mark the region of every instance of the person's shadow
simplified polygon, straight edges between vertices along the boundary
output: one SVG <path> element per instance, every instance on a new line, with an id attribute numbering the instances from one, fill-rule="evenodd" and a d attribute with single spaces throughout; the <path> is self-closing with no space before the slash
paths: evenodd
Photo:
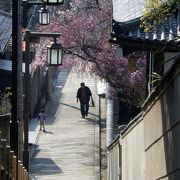
<path id="1" fill-rule="evenodd" d="M 43 133 L 51 134 L 55 134 L 54 133 L 46 130 L 47 131 L 43 131 Z"/>

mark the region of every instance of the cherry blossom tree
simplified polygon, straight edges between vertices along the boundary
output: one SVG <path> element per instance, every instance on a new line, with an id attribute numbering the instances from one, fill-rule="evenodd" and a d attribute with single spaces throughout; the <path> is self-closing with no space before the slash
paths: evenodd
<path id="1" fill-rule="evenodd" d="M 118 46 L 109 43 L 112 19 L 112 2 L 109 0 L 72 0 L 66 2 L 63 6 L 59 6 L 51 9 L 53 16 L 49 25 L 45 26 L 36 26 L 37 30 L 43 32 L 48 31 L 61 33 L 61 36 L 58 40 L 63 46 L 65 54 L 64 57 L 65 61 L 64 66 L 72 64 L 74 65 L 81 64 L 81 72 L 86 70 L 85 66 L 89 65 L 91 72 L 101 78 L 106 80 L 110 84 L 111 88 L 109 92 L 112 98 L 118 98 L 129 103 L 139 106 L 143 101 L 145 97 L 146 77 L 145 78 L 146 58 L 144 54 L 136 55 L 136 70 L 132 72 L 128 71 L 128 57 L 120 58 L 119 53 Z M 35 44 L 37 53 L 36 54 L 35 61 L 31 64 L 31 68 L 35 68 L 40 67 L 45 69 L 46 61 L 46 54 L 44 50 L 46 45 L 50 42 L 46 39 L 41 39 L 39 44 Z"/>

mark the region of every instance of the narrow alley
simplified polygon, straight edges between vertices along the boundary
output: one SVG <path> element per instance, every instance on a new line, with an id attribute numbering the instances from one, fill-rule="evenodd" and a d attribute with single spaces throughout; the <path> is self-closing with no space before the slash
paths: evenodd
<path id="1" fill-rule="evenodd" d="M 46 132 L 39 132 L 36 140 L 37 146 L 31 159 L 30 164 L 30 176 L 32 180 L 46 180 L 72 180 L 76 179 L 81 180 L 94 180 L 98 179 L 99 173 L 99 147 L 98 149 L 99 141 L 99 131 L 97 111 L 96 107 L 98 107 L 97 100 L 96 83 L 95 79 L 88 75 L 81 76 L 73 70 L 69 72 L 65 71 L 60 72 L 58 76 L 52 96 L 52 101 L 47 105 L 46 110 L 47 118 L 45 126 L 46 128 Z M 95 103 L 95 107 L 90 107 L 88 117 L 84 118 L 81 118 L 80 111 L 80 105 L 76 101 L 76 94 L 77 90 L 80 86 L 80 82 L 85 82 L 86 85 L 91 89 Z M 40 127 L 36 126 L 36 131 L 38 131 Z M 35 118 L 34 121 L 38 121 Z M 31 131 L 30 134 L 31 137 Z"/>

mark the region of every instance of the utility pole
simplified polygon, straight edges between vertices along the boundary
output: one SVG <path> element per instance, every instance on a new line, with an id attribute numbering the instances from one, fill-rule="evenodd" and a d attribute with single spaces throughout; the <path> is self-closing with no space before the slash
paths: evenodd
<path id="1" fill-rule="evenodd" d="M 17 2 L 13 1 L 12 6 L 13 15 L 12 17 L 12 117 L 10 127 L 10 144 L 12 149 L 17 157 L 18 157 L 18 128 L 17 111 L 17 74 L 18 60 L 18 56 L 17 47 L 19 34 L 18 33 L 18 28 L 13 28 L 13 27 L 17 27 L 17 25 L 19 21 L 18 15 L 19 13 L 19 9 L 18 7 L 19 1 Z"/>
<path id="2" fill-rule="evenodd" d="M 18 85 L 18 80 L 19 74 L 18 76 L 19 67 L 21 66 L 21 62 L 20 59 L 21 55 L 18 53 L 21 52 L 21 41 L 20 22 L 20 0 L 16 1 L 12 1 L 12 14 L 13 12 L 12 21 L 12 107 L 11 114 L 10 133 L 10 144 L 11 148 L 14 152 L 14 154 L 17 158 L 17 160 L 16 164 L 18 163 L 19 155 L 19 125 L 18 104 L 18 96 L 19 98 L 18 88 L 17 83 Z M 16 179 L 18 179 L 18 172 L 17 175 Z"/>
<path id="3" fill-rule="evenodd" d="M 23 123 L 23 98 L 22 77 L 22 53 L 21 49 L 22 43 L 21 38 L 21 29 L 20 18 L 21 16 L 20 11 L 20 7 L 21 1 L 19 0 L 17 2 L 13 0 L 12 7 L 13 14 L 12 19 L 12 108 L 11 112 L 12 116 L 10 127 L 10 144 L 12 149 L 17 157 L 18 160 L 22 160 L 23 140 L 22 121 Z"/>
<path id="4" fill-rule="evenodd" d="M 29 85 L 30 85 L 29 81 L 30 77 L 29 72 L 29 62 L 30 62 L 29 58 L 30 46 L 29 47 L 30 41 L 30 31 L 27 31 L 26 34 L 25 38 L 26 40 L 26 44 L 25 63 L 25 84 L 24 91 L 25 89 L 25 94 L 24 115 L 24 144 L 23 159 L 23 163 L 26 169 L 29 171 L 29 140 L 29 125 L 28 127 L 29 121 Z"/>

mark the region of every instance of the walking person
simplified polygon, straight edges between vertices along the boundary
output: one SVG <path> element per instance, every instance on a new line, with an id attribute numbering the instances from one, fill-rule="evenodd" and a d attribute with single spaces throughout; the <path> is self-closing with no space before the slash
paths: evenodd
<path id="1" fill-rule="evenodd" d="M 45 125 L 44 125 L 46 118 L 45 111 L 42 109 L 37 118 L 39 121 L 40 127 L 39 131 L 42 131 L 42 128 L 45 133 Z"/>
<path id="2" fill-rule="evenodd" d="M 88 88 L 90 87 L 85 86 L 85 83 L 83 82 L 81 83 L 80 84 L 81 87 L 78 89 L 77 93 L 77 97 L 76 95 L 77 99 L 77 103 L 79 99 L 80 103 L 80 106 L 82 118 L 85 118 L 85 116 L 88 116 L 89 106 L 90 97 L 92 100 L 92 94 L 90 89 Z"/>

